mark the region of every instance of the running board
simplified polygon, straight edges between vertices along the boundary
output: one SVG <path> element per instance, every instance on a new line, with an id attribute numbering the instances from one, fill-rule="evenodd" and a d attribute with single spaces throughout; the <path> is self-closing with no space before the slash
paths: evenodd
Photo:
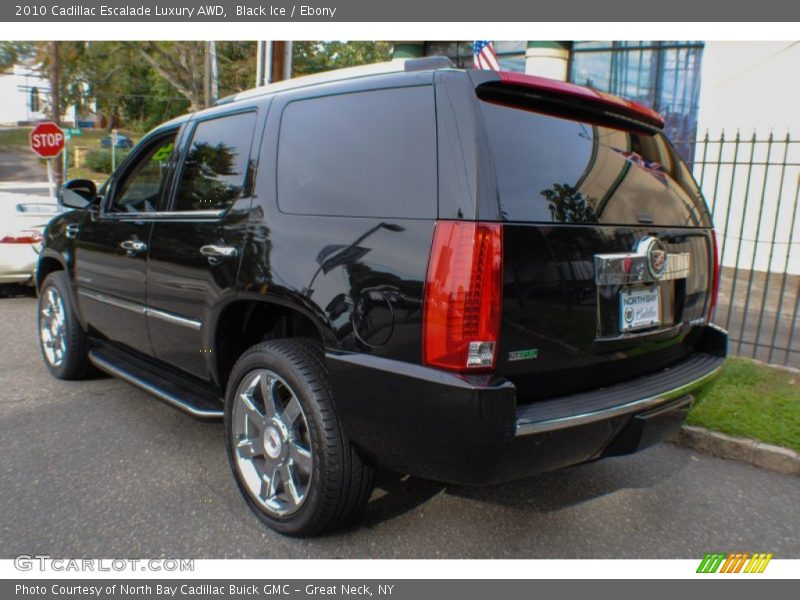
<path id="1" fill-rule="evenodd" d="M 92 364 L 102 371 L 121 379 L 157 397 L 163 401 L 184 412 L 198 418 L 205 419 L 221 419 L 224 415 L 223 409 L 214 407 L 208 403 L 192 402 L 182 395 L 178 395 L 178 391 L 169 391 L 146 380 L 142 377 L 125 368 L 120 366 L 101 356 L 95 349 L 88 353 Z"/>

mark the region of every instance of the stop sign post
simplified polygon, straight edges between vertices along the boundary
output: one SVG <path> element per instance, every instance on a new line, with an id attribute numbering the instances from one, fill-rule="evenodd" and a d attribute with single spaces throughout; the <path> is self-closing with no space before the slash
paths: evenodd
<path id="1" fill-rule="evenodd" d="M 43 158 L 53 158 L 59 155 L 62 151 L 65 144 L 65 135 L 63 131 L 59 126 L 52 122 L 44 122 L 37 125 L 30 133 L 30 146 L 33 152 Z"/>

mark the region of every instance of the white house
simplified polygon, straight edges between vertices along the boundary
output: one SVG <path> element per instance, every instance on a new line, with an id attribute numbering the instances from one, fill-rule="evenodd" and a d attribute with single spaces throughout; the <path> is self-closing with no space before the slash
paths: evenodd
<path id="1" fill-rule="evenodd" d="M 0 76 L 0 125 L 13 126 L 28 125 L 50 118 L 50 83 L 48 78 L 42 75 L 36 66 L 30 66 L 23 64 L 16 64 L 8 71 Z M 93 112 L 94 103 L 90 103 L 90 109 L 89 113 L 78 112 L 75 106 L 68 107 L 61 116 L 61 121 L 66 124 L 87 127 L 93 126 L 96 121 L 96 116 Z"/>
<path id="2" fill-rule="evenodd" d="M 42 76 L 35 70 L 20 63 L 12 67 L 10 71 L 0 75 L 0 125 L 18 125 L 32 123 L 46 118 L 50 100 L 50 81 Z"/>

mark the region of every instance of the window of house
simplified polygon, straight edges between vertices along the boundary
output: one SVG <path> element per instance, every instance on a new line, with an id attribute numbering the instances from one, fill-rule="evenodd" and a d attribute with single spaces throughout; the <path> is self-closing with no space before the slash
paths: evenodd
<path id="1" fill-rule="evenodd" d="M 703 43 L 690 41 L 621 41 L 617 42 L 575 42 L 572 49 L 570 64 L 570 81 L 615 94 L 651 107 L 663 115 L 665 119 L 665 132 L 674 142 L 681 156 L 688 161 L 692 160 L 697 128 L 700 82 L 700 75 Z"/>

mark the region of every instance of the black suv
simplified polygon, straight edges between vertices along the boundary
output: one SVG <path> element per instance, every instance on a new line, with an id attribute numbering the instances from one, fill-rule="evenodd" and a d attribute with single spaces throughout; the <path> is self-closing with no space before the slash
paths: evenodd
<path id="1" fill-rule="evenodd" d="M 352 517 L 370 497 L 375 467 L 448 482 L 485 485 L 640 449 L 676 433 L 693 401 L 692 392 L 720 370 L 728 336 L 711 324 L 719 266 L 710 215 L 692 175 L 662 132 L 663 119 L 649 109 L 587 88 L 520 74 L 460 70 L 421 59 L 302 78 L 239 94 L 206 110 L 168 122 L 145 136 L 98 193 L 90 181 L 72 180 L 62 190 L 61 202 L 73 209 L 50 222 L 37 273 L 41 346 L 48 369 L 59 379 L 80 379 L 93 366 L 130 382 L 199 418 L 224 417 L 230 465 L 246 502 L 267 525 L 288 535 L 314 535 Z"/>

